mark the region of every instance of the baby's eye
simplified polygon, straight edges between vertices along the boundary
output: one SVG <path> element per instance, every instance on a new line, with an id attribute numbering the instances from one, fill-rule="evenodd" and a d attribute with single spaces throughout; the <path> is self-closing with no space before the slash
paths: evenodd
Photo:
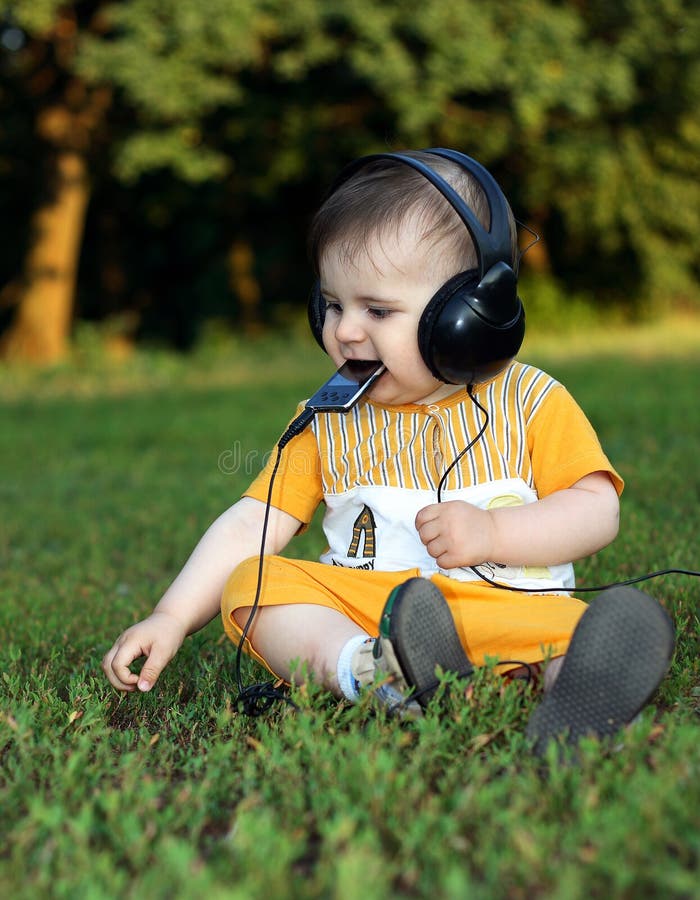
<path id="1" fill-rule="evenodd" d="M 326 312 L 331 312 L 336 314 L 340 314 L 341 310 L 340 304 L 334 301 L 325 300 L 325 308 Z"/>
<path id="2" fill-rule="evenodd" d="M 379 308 L 370 307 L 368 310 L 370 316 L 375 319 L 383 319 L 391 316 L 392 310 L 385 308 Z"/>

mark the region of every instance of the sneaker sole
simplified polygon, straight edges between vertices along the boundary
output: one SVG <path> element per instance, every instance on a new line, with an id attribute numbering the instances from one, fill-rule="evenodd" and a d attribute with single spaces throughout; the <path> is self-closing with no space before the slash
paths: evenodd
<path id="1" fill-rule="evenodd" d="M 527 736 L 535 741 L 534 752 L 542 754 L 550 740 L 565 735 L 567 743 L 574 744 L 585 735 L 601 737 L 612 735 L 632 720 L 646 704 L 667 672 L 673 653 L 675 632 L 670 616 L 654 599 L 634 588 L 625 586 L 606 590 L 592 602 L 577 625 L 559 674 L 552 688 L 532 715 L 526 729 Z"/>
<path id="2" fill-rule="evenodd" d="M 456 672 L 465 677 L 473 673 L 473 666 L 462 648 L 448 604 L 439 589 L 429 580 L 416 577 L 407 581 L 392 591 L 386 603 L 380 623 L 380 636 L 390 644 L 400 668 L 409 684 L 414 689 L 416 701 L 423 707 L 428 704 L 439 684 L 435 673 L 438 666 L 444 671 Z"/>

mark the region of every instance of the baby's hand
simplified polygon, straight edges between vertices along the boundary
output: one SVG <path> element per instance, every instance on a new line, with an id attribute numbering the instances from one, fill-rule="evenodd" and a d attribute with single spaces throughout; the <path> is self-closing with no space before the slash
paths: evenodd
<path id="1" fill-rule="evenodd" d="M 493 530 L 493 521 L 489 512 L 462 500 L 453 500 L 430 505 L 420 510 L 415 519 L 415 526 L 422 542 L 441 568 L 446 569 L 480 564 L 491 557 Z"/>
<path id="2" fill-rule="evenodd" d="M 165 612 L 155 612 L 146 619 L 132 626 L 122 633 L 102 660 L 102 667 L 110 683 L 120 691 L 150 691 L 164 668 L 174 656 L 181 645 L 186 635 L 186 630 L 178 619 Z M 129 667 L 132 662 L 141 657 L 147 657 L 139 675 L 130 671 Z"/>

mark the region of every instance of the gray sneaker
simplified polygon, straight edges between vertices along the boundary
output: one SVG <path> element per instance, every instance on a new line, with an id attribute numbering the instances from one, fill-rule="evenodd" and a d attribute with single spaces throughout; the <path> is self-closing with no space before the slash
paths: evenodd
<path id="1" fill-rule="evenodd" d="M 429 580 L 416 577 L 408 580 L 393 590 L 387 600 L 379 623 L 379 638 L 375 641 L 372 649 L 376 670 L 387 675 L 387 681 L 381 685 L 382 701 L 399 714 L 414 717 L 418 716 L 433 696 L 439 684 L 435 669 L 457 673 L 466 678 L 473 672 L 473 667 L 462 647 L 448 604 L 439 589 Z"/>
<path id="2" fill-rule="evenodd" d="M 659 603 L 641 591 L 629 586 L 618 586 L 604 591 L 593 600 L 576 626 L 560 672 L 552 688 L 531 716 L 526 729 L 527 736 L 533 741 L 535 754 L 543 755 L 549 740 L 561 738 L 572 745 L 586 735 L 600 738 L 612 735 L 632 721 L 649 700 L 668 670 L 674 650 L 674 628 L 671 618 Z"/>

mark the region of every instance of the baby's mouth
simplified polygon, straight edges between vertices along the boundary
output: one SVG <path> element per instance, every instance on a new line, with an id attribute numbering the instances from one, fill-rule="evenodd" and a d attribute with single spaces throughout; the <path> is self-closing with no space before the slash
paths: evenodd
<path id="1" fill-rule="evenodd" d="M 363 381 L 370 377 L 373 373 L 383 365 L 380 360 L 365 360 L 352 359 L 346 360 L 345 364 L 354 377 L 361 381 Z"/>

